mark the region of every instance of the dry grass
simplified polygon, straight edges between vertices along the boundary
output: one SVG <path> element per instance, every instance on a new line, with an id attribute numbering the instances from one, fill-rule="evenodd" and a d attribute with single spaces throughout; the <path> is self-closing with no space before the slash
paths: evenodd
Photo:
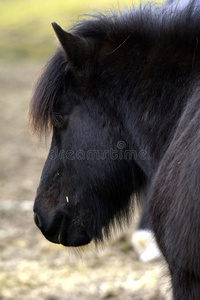
<path id="1" fill-rule="evenodd" d="M 32 202 L 25 202 L 15 201 L 10 203 L 4 201 L 0 203 L 0 235 L 1 233 L 0 246 L 1 255 L 0 264 L 0 300 L 78 300 L 108 299 L 117 300 L 170 300 L 170 293 L 168 292 L 167 277 L 163 277 L 164 271 L 162 263 L 140 263 L 137 259 L 136 254 L 130 246 L 124 249 L 124 243 L 129 243 L 129 235 L 113 243 L 108 247 L 100 251 L 91 251 L 85 256 L 84 260 L 77 257 L 73 256 L 69 250 L 61 246 L 52 244 L 46 241 L 34 224 L 32 220 Z"/>

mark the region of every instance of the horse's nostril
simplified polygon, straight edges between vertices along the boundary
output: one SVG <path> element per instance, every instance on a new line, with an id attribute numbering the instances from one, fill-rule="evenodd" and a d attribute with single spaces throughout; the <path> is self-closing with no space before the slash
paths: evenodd
<path id="1" fill-rule="evenodd" d="M 40 219 L 36 213 L 34 213 L 34 220 L 37 226 L 41 229 L 42 225 Z"/>

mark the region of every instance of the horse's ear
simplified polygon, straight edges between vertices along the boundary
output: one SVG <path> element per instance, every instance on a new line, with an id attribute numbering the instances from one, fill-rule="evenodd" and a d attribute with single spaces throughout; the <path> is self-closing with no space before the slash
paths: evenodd
<path id="1" fill-rule="evenodd" d="M 86 63 L 87 56 L 91 49 L 89 51 L 89 46 L 86 40 L 82 37 L 75 35 L 74 35 L 63 30 L 60 26 L 55 23 L 52 23 L 53 28 L 60 43 L 63 49 L 67 59 L 71 66 L 77 69 L 78 70 L 82 70 L 84 67 Z"/>

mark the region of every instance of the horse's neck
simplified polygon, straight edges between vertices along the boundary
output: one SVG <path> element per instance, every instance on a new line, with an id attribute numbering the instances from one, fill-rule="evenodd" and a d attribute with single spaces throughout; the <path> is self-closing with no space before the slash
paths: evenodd
<path id="1" fill-rule="evenodd" d="M 154 85 L 149 85 L 146 89 L 141 81 L 141 86 L 145 89 L 135 88 L 132 93 L 132 98 L 127 101 L 127 111 L 124 124 L 127 135 L 131 141 L 131 147 L 138 152 L 138 163 L 146 174 L 151 176 L 152 173 L 156 170 L 158 165 L 170 143 L 176 130 L 180 118 L 188 99 L 190 92 L 190 80 L 185 79 L 185 82 L 181 77 L 173 81 L 167 81 L 167 73 L 166 76 L 166 81 L 164 77 L 162 82 L 158 75 L 155 74 L 154 80 L 157 76 L 157 82 L 153 80 Z M 141 153 L 145 156 L 140 159 L 140 153 Z"/>
<path id="2" fill-rule="evenodd" d="M 134 46 L 135 40 L 132 41 L 133 45 L 131 47 L 131 39 L 129 39 L 129 44 L 124 44 L 124 47 L 119 48 L 108 57 L 109 61 L 108 65 L 112 66 L 111 72 L 108 71 L 108 84 L 101 90 L 109 96 L 110 104 L 123 125 L 123 130 L 128 143 L 132 150 L 137 152 L 138 159 L 138 163 L 146 174 L 155 172 L 159 164 L 175 133 L 181 115 L 188 100 L 191 95 L 191 91 L 197 78 L 200 73 L 200 50 L 197 48 L 199 40 L 186 47 L 181 38 L 182 43 L 177 43 L 177 41 L 162 38 L 144 49 L 140 45 L 136 50 Z M 140 159 L 140 152 L 146 153 L 145 159 Z"/>

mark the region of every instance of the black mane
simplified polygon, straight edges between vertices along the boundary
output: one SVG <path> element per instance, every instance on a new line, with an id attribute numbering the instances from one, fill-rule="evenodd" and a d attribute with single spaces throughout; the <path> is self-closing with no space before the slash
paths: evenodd
<path id="1" fill-rule="evenodd" d="M 150 39 L 159 38 L 160 34 L 179 35 L 180 39 L 186 36 L 191 38 L 191 32 L 196 33 L 199 29 L 200 17 L 198 13 L 199 9 L 194 9 L 195 1 L 191 1 L 189 5 L 185 9 L 174 12 L 164 10 L 162 6 L 158 6 L 155 4 L 148 3 L 143 6 L 141 5 L 136 8 L 133 6 L 131 10 L 126 8 L 120 11 L 116 12 L 112 10 L 105 14 L 99 12 L 95 15 L 86 15 L 90 18 L 81 21 L 71 28 L 72 32 L 86 38 L 90 37 L 95 39 L 99 38 L 109 40 L 113 42 L 118 37 L 125 37 L 129 34 L 133 35 L 134 38 L 141 37 L 139 38 L 149 37 Z M 184 31 L 187 27 L 187 33 Z"/>
<path id="2" fill-rule="evenodd" d="M 170 55 L 179 52 L 182 57 L 182 63 L 187 67 L 193 68 L 194 59 L 196 54 L 200 51 L 200 44 L 198 39 L 200 32 L 200 9 L 194 9 L 194 1 L 192 1 L 184 10 L 174 12 L 166 11 L 161 7 L 148 4 L 143 7 L 133 8 L 130 10 L 125 9 L 117 13 L 111 10 L 108 14 L 97 13 L 96 15 L 88 15 L 89 19 L 81 21 L 71 28 L 71 33 L 87 38 L 91 38 L 102 43 L 108 42 L 112 44 L 113 50 L 106 54 L 112 54 L 118 49 L 128 40 L 131 45 L 137 45 L 137 51 L 143 50 L 148 55 L 152 55 L 159 49 L 159 61 L 164 60 Z M 29 114 L 30 124 L 34 132 L 40 135 L 47 133 L 51 130 L 51 116 L 55 102 L 60 98 L 64 86 L 66 86 L 66 77 L 69 70 L 68 64 L 63 55 L 63 51 L 59 48 L 48 62 L 35 89 L 31 102 Z"/>

